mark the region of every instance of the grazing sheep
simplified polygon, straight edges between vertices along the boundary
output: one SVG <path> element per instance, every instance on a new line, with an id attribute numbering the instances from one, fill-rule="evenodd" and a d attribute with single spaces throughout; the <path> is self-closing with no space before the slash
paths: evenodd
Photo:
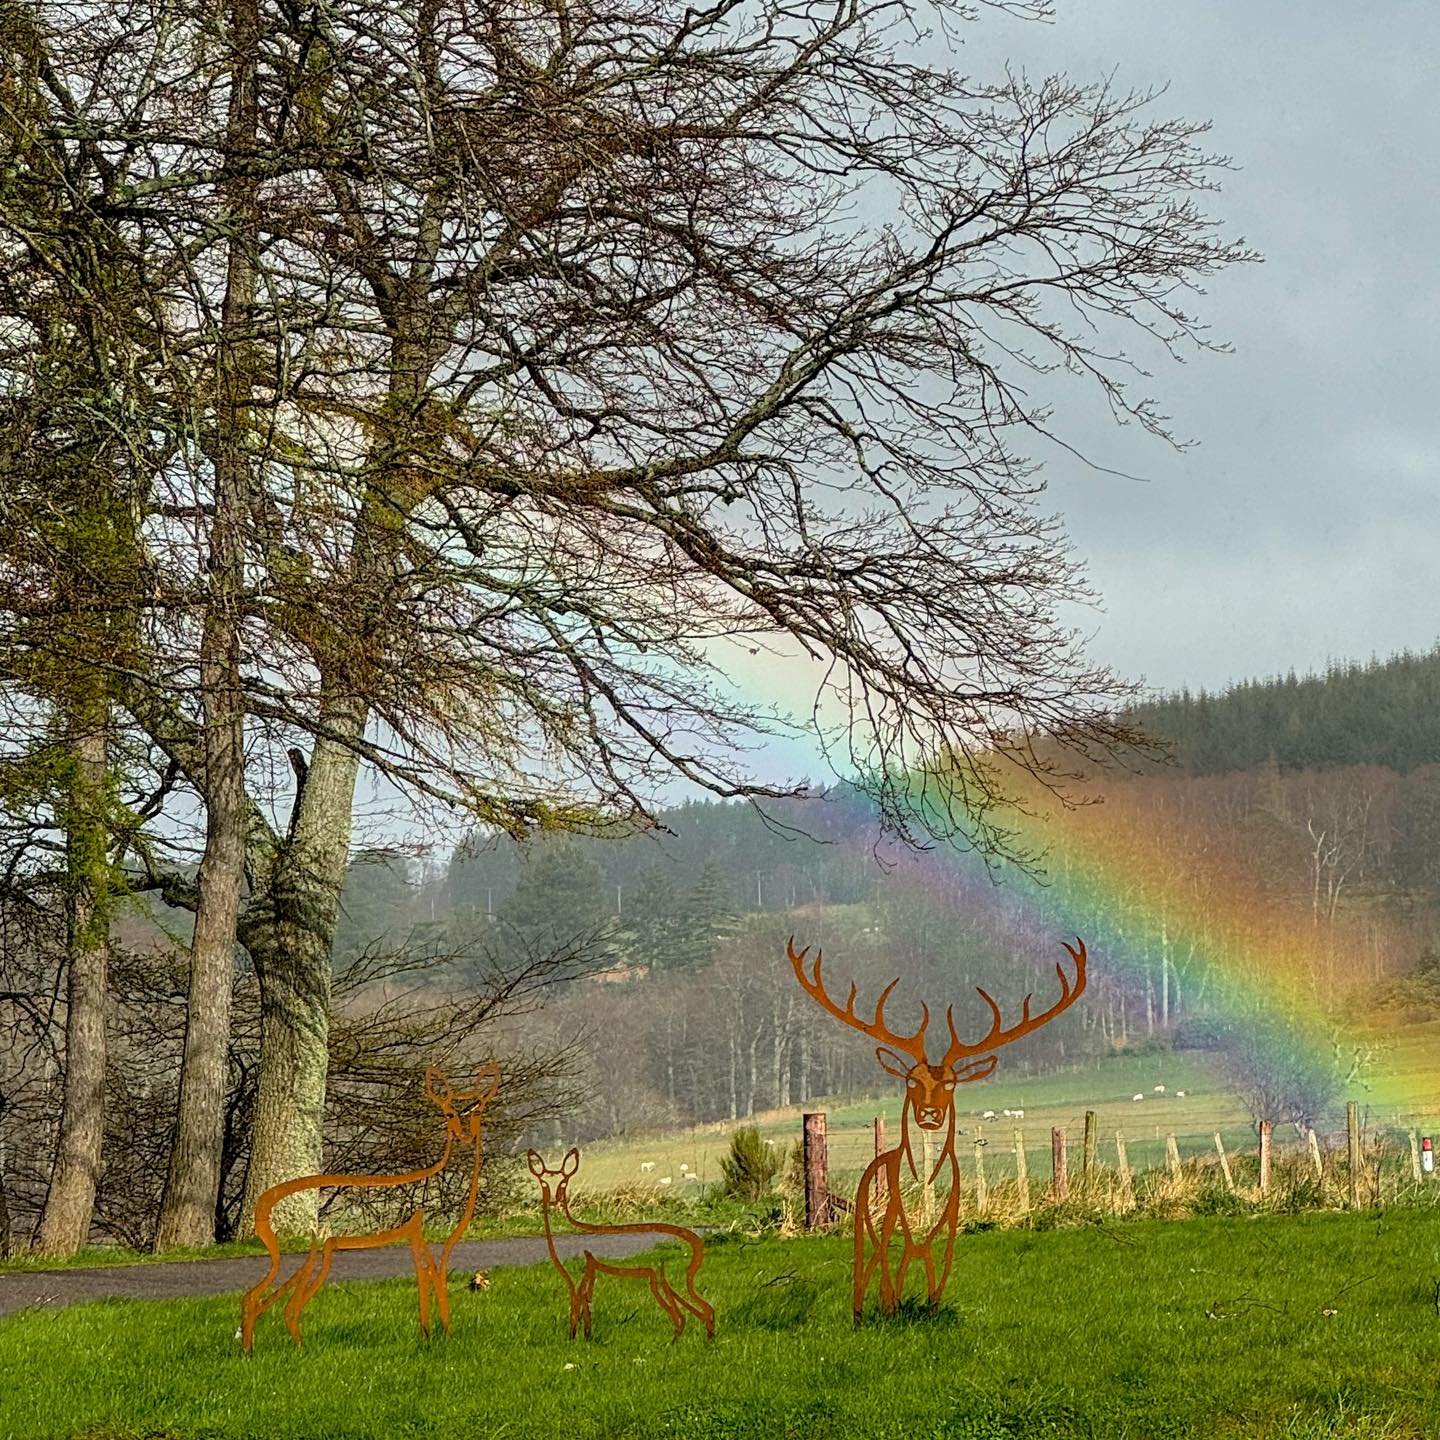
<path id="1" fill-rule="evenodd" d="M 684 1175 L 683 1178 L 686 1182 L 701 1183 L 701 1178 L 697 1173 L 692 1171 Z"/>
<path id="2" fill-rule="evenodd" d="M 1025 1110 L 1023 1108 L 1013 1111 L 1013 1118 L 1023 1120 L 1025 1117 Z"/>
<path id="3" fill-rule="evenodd" d="M 981 1118 L 983 1120 L 993 1120 L 996 1116 L 996 1112 L 992 1110 L 987 1110 L 982 1113 Z"/>
<path id="4" fill-rule="evenodd" d="M 1001 1112 L 1004 1118 L 1013 1118 L 1013 1112 L 1009 1109 L 1003 1109 Z"/>
<path id="5" fill-rule="evenodd" d="M 1186 1090 L 1178 1090 L 1176 1093 L 1176 1098 L 1186 1098 Z"/>
<path id="6" fill-rule="evenodd" d="M 1153 1093 L 1160 1094 L 1164 1094 L 1166 1089 L 1165 1085 L 1162 1084 L 1158 1084 L 1153 1087 Z"/>
<path id="7" fill-rule="evenodd" d="M 1137 1093 L 1132 1097 L 1135 1102 L 1141 1102 L 1145 1097 L 1143 1093 Z"/>
<path id="8" fill-rule="evenodd" d="M 656 1183 L 662 1187 L 669 1186 L 672 1182 L 672 1176 L 665 1176 L 658 1179 Z"/>
<path id="9" fill-rule="evenodd" d="M 640 1169 L 642 1174 L 647 1174 L 654 1171 L 656 1167 L 656 1162 L 641 1162 Z"/>

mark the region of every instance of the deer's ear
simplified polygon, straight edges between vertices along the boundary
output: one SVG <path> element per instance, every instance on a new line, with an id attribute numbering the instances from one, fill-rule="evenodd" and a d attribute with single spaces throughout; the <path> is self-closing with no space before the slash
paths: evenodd
<path id="1" fill-rule="evenodd" d="M 537 1151 L 530 1149 L 527 1153 L 527 1164 L 532 1174 L 537 1178 L 541 1178 L 545 1171 L 544 1161 Z"/>
<path id="2" fill-rule="evenodd" d="M 451 1097 L 452 1091 L 448 1080 L 436 1066 L 426 1066 L 424 1073 L 424 1084 L 426 1093 L 433 1101 L 442 1101 Z"/>
<path id="3" fill-rule="evenodd" d="M 566 1154 L 561 1166 L 561 1173 L 567 1178 L 571 1177 L 578 1169 L 580 1157 L 578 1149 L 572 1147 Z"/>
<path id="4" fill-rule="evenodd" d="M 955 1074 L 956 1083 L 963 1084 L 984 1079 L 994 1072 L 998 1064 L 998 1057 L 993 1055 L 982 1060 L 974 1062 L 957 1070 Z"/>
<path id="5" fill-rule="evenodd" d="M 889 1074 L 898 1078 L 907 1078 L 913 1066 L 907 1063 L 893 1051 L 880 1046 L 876 1051 L 876 1057 L 882 1068 Z"/>
<path id="6" fill-rule="evenodd" d="M 492 1099 L 498 1091 L 500 1083 L 500 1068 L 497 1062 L 491 1061 L 480 1066 L 475 1076 L 475 1087 L 470 1098 L 483 1102 L 487 1102 Z"/>

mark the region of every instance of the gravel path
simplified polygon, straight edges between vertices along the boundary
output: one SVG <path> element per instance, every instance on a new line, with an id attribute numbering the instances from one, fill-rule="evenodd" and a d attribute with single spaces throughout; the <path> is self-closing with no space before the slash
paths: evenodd
<path id="1" fill-rule="evenodd" d="M 247 1290 L 264 1275 L 268 1263 L 264 1254 L 226 1259 L 144 1263 L 122 1266 L 0 1273 L 0 1317 L 34 1306 L 61 1306 L 109 1298 L 168 1299 L 214 1295 Z M 452 1281 L 475 1270 L 537 1263 L 547 1258 L 544 1240 L 538 1237 L 470 1241 L 457 1245 L 451 1257 Z M 411 1256 L 405 1245 L 337 1253 L 328 1283 L 413 1275 Z M 556 1235 L 557 1248 L 562 1256 L 578 1255 L 585 1247 L 605 1257 L 620 1258 L 651 1247 L 655 1237 Z M 304 1253 L 282 1256 L 282 1278 L 304 1261 Z"/>

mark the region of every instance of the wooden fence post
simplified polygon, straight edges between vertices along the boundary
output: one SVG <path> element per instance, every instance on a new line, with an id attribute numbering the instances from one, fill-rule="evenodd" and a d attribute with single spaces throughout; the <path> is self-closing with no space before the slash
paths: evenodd
<path id="1" fill-rule="evenodd" d="M 1019 1207 L 1021 1214 L 1029 1214 L 1029 1195 L 1027 1165 L 1023 1131 L 1017 1127 L 1013 1132 L 1016 1162 L 1017 1190 Z"/>
<path id="2" fill-rule="evenodd" d="M 1347 1105 L 1347 1141 L 1349 1172 L 1349 1202 L 1352 1209 L 1360 1209 L 1361 1153 L 1357 1102 L 1351 1100 Z"/>
<path id="3" fill-rule="evenodd" d="M 805 1187 L 805 1228 L 810 1231 L 830 1225 L 827 1141 L 827 1120 L 824 1111 L 803 1114 L 803 1163 Z"/>
<path id="4" fill-rule="evenodd" d="M 1129 1166 L 1125 1139 L 1122 1131 L 1117 1130 L 1115 1138 L 1116 1143 L 1118 1166 L 1121 1178 L 1122 1202 L 1127 1209 L 1132 1207 L 1134 1202 L 1133 1176 Z"/>
<path id="5" fill-rule="evenodd" d="M 977 1135 L 974 1144 L 975 1178 L 977 1214 L 983 1215 L 987 1211 L 988 1193 L 984 1162 L 985 1139 Z"/>
<path id="6" fill-rule="evenodd" d="M 1307 1141 L 1312 1160 L 1316 1170 L 1317 1178 L 1323 1181 L 1324 1175 L 1324 1164 L 1317 1136 L 1314 1129 L 1310 1127 L 1307 1131 Z"/>
<path id="7" fill-rule="evenodd" d="M 1220 1133 L 1215 1131 L 1214 1139 L 1227 1191 L 1232 1194 L 1236 1192 L 1227 1156 Z"/>
<path id="8" fill-rule="evenodd" d="M 1052 1142 L 1052 1198 L 1055 1203 L 1064 1202 L 1068 1196 L 1068 1161 L 1066 1143 L 1066 1130 L 1062 1127 L 1053 1127 L 1051 1132 Z"/>
<path id="9" fill-rule="evenodd" d="M 1087 1188 L 1095 1181 L 1097 1136 L 1097 1114 L 1092 1110 L 1086 1110 L 1084 1118 L 1084 1135 L 1082 1159 L 1082 1176 Z"/>
<path id="10" fill-rule="evenodd" d="M 1272 1159 L 1272 1122 L 1267 1119 L 1261 1119 L 1259 1127 L 1259 1191 L 1262 1196 L 1267 1195 L 1271 1187 Z"/>
<path id="11" fill-rule="evenodd" d="M 1178 1148 L 1176 1135 L 1172 1132 L 1167 1134 L 1166 1139 L 1167 1170 L 1171 1176 L 1178 1176 L 1181 1171 L 1181 1163 Z"/>
<path id="12" fill-rule="evenodd" d="M 876 1159 L 886 1151 L 884 1116 L 876 1116 L 873 1121 L 874 1155 Z M 875 1175 L 875 1193 L 877 1200 L 884 1200 L 888 1193 L 888 1180 L 883 1166 Z"/>
<path id="13" fill-rule="evenodd" d="M 1417 1184 L 1421 1183 L 1422 1179 L 1421 1153 L 1417 1133 L 1413 1128 L 1409 1132 L 1409 1140 L 1413 1180 Z"/>

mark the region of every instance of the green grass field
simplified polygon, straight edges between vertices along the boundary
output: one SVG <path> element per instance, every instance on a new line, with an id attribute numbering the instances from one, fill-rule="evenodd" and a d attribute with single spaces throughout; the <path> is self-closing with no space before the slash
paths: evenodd
<path id="1" fill-rule="evenodd" d="M 305 1440 L 309 1437 L 473 1436 L 493 1440 L 677 1436 L 690 1440 L 988 1440 L 1003 1437 L 1261 1437 L 1407 1440 L 1440 1436 L 1440 1219 L 1430 1211 L 1114 1224 L 1056 1231 L 992 1231 L 963 1236 L 945 1309 L 852 1327 L 848 1313 L 849 1247 L 839 1238 L 713 1242 L 700 1283 L 720 1314 L 713 1345 L 694 1329 L 676 1343 L 646 1291 L 616 1279 L 600 1289 L 594 1342 L 565 1340 L 563 1288 L 549 1267 L 495 1272 L 488 1292 L 457 1291 L 454 1333 L 427 1345 L 417 1337 L 413 1284 L 390 1282 L 332 1287 L 306 1312 L 307 1346 L 295 1351 L 274 1314 L 264 1318 L 252 1359 L 238 1353 L 236 1297 L 190 1302 L 106 1302 L 55 1312 L 26 1312 L 0 1322 L 0 1435 L 10 1440 L 84 1436 L 89 1440 Z"/>
<path id="2" fill-rule="evenodd" d="M 1116 1129 L 1124 1132 L 1130 1164 L 1139 1170 L 1164 1164 L 1166 1133 L 1176 1133 L 1182 1155 L 1213 1156 L 1216 1131 L 1231 1150 L 1252 1149 L 1256 1141 L 1248 1112 L 1201 1052 L 1110 1056 L 1084 1067 L 1032 1077 L 1010 1078 L 1002 1068 L 993 1079 L 959 1092 L 962 1164 L 978 1134 L 987 1140 L 987 1173 L 995 1180 L 1014 1178 L 1013 1131 L 1022 1129 L 1031 1177 L 1049 1175 L 1050 1128 L 1064 1126 L 1072 1143 L 1078 1143 L 1086 1109 L 1098 1111 L 1102 1157 L 1113 1163 Z M 654 1185 L 669 1175 L 672 1190 L 698 1187 L 682 1179 L 682 1162 L 705 1183 L 719 1178 L 719 1159 L 739 1122 L 727 1121 L 661 1135 L 602 1142 L 586 1147 L 575 1191 L 612 1189 L 620 1185 Z M 1337 1128 L 1343 1126 L 1344 1099 L 1359 1099 L 1371 1127 L 1412 1125 L 1440 1137 L 1440 1025 L 1410 1026 L 1384 1039 L 1380 1067 L 1368 1090 L 1355 1086 L 1326 1119 Z M 898 1132 L 901 1088 L 892 1082 L 877 1086 L 874 1098 L 815 1099 L 803 1107 L 827 1112 L 831 1169 L 841 1175 L 857 1173 L 873 1154 L 872 1120 L 883 1115 L 892 1143 Z M 786 1147 L 799 1137 L 801 1106 L 756 1116 L 761 1135 Z M 1005 1120 L 1004 1109 L 1024 1109 L 1024 1121 Z M 1278 1143 L 1296 1143 L 1296 1137 L 1277 1128 Z M 993 1122 L 979 1119 L 985 1109 L 997 1112 Z M 1153 1093 L 1156 1084 L 1166 1085 L 1164 1096 Z M 1403 1106 L 1390 1100 L 1396 1094 L 1406 1097 Z"/>

